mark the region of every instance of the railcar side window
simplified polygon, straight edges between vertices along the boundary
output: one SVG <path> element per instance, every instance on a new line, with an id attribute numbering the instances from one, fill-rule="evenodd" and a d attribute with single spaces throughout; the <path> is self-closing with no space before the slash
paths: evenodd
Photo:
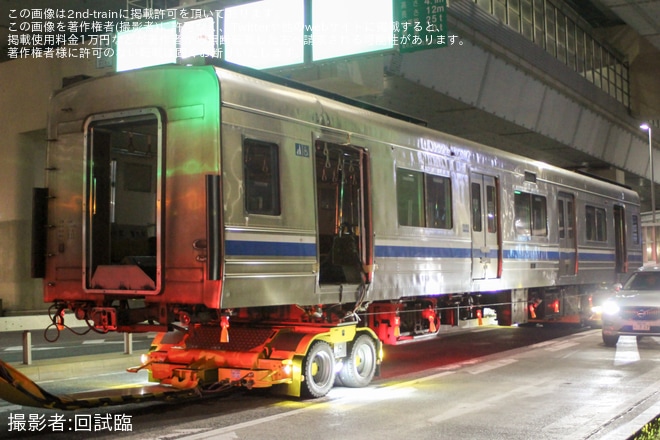
<path id="1" fill-rule="evenodd" d="M 515 221 L 516 234 L 518 235 L 529 236 L 531 231 L 531 220 L 530 213 L 531 211 L 529 194 L 523 193 L 516 191 L 514 197 Z"/>
<path id="2" fill-rule="evenodd" d="M 574 204 L 572 201 L 573 196 L 565 193 L 559 193 L 559 197 L 557 201 L 557 213 L 559 229 L 558 230 L 559 239 L 564 239 L 573 240 L 574 238 L 575 223 L 574 210 Z"/>
<path id="3" fill-rule="evenodd" d="M 422 173 L 398 168 L 397 171 L 397 194 L 398 214 L 399 224 L 403 226 L 424 226 L 422 223 L 424 218 L 423 213 L 423 184 Z"/>
<path id="4" fill-rule="evenodd" d="M 585 225 L 586 239 L 590 241 L 600 241 L 602 242 L 607 241 L 606 214 L 604 209 L 591 206 L 586 206 L 586 221 Z"/>
<path id="5" fill-rule="evenodd" d="M 487 220 L 487 227 L 489 233 L 497 233 L 497 197 L 496 188 L 491 185 L 486 185 L 486 198 Z"/>
<path id="6" fill-rule="evenodd" d="M 426 226 L 431 228 L 448 229 L 452 229 L 452 214 L 451 183 L 450 178 L 426 174 L 426 213 L 427 221 Z"/>
<path id="7" fill-rule="evenodd" d="M 532 195 L 532 233 L 533 236 L 547 236 L 547 212 L 546 197 L 537 195 Z"/>
<path id="8" fill-rule="evenodd" d="M 278 145 L 246 138 L 243 143 L 243 159 L 245 194 L 245 209 L 249 214 L 281 215 L 280 202 L 279 167 Z"/>
<path id="9" fill-rule="evenodd" d="M 476 232 L 482 232 L 482 223 L 481 200 L 481 185 L 478 183 L 471 183 L 471 197 L 472 219 L 472 230 Z"/>
<path id="10" fill-rule="evenodd" d="M 546 197 L 534 194 L 516 191 L 514 195 L 515 225 L 517 235 L 526 236 L 547 236 L 547 206 Z"/>
<path id="11" fill-rule="evenodd" d="M 559 235 L 559 238 L 565 238 L 565 233 L 564 212 L 564 201 L 562 200 L 558 200 L 557 209 L 558 218 L 559 222 L 559 227 L 558 231 Z"/>
<path id="12" fill-rule="evenodd" d="M 638 216 L 634 215 L 632 217 L 632 239 L 634 244 L 640 244 L 639 223 L 639 221 Z"/>
<path id="13" fill-rule="evenodd" d="M 569 201 L 567 203 L 568 225 L 568 236 L 569 240 L 574 238 L 575 223 L 574 209 L 574 205 L 573 202 Z"/>
<path id="14" fill-rule="evenodd" d="M 396 172 L 397 180 L 397 207 L 399 224 L 403 226 L 412 226 L 442 229 L 451 229 L 453 225 L 452 213 L 451 180 L 445 177 L 427 174 L 421 172 L 397 168 Z"/>

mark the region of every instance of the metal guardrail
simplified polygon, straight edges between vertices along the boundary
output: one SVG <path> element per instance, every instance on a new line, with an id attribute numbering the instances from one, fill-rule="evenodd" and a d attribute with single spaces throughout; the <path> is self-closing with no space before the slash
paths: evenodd
<path id="1" fill-rule="evenodd" d="M 32 365 L 33 361 L 32 352 L 32 333 L 29 329 L 22 332 L 22 352 L 23 350 L 22 363 L 25 365 Z M 124 333 L 124 354 L 130 355 L 133 354 L 133 333 Z"/>

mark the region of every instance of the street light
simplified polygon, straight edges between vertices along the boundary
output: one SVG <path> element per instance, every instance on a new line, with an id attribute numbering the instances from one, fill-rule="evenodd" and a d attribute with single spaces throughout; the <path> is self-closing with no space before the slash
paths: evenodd
<path id="1" fill-rule="evenodd" d="M 648 137 L 649 151 L 651 182 L 650 181 L 651 197 L 652 223 L 652 253 L 653 263 L 657 262 L 656 233 L 656 221 L 655 194 L 654 187 L 655 183 L 654 174 L 653 151 L 652 144 L 652 129 L 650 125 L 646 123 L 639 126 L 643 130 L 648 131 Z"/>

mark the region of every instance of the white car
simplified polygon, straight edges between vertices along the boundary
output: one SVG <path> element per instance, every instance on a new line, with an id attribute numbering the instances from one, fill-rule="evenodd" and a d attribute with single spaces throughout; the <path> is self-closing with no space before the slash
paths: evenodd
<path id="1" fill-rule="evenodd" d="M 605 345 L 612 347 L 616 345 L 621 335 L 648 336 L 660 336 L 660 265 L 642 267 L 632 274 L 616 295 L 605 301 L 602 306 L 602 338 Z"/>

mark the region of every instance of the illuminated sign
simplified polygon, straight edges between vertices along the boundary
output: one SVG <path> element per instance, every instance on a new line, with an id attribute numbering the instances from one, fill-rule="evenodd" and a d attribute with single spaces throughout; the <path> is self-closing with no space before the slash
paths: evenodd
<path id="1" fill-rule="evenodd" d="M 181 57 L 185 59 L 196 56 L 208 56 L 212 57 L 216 55 L 215 38 L 215 25 L 212 17 L 208 17 L 203 19 L 184 22 L 181 26 L 180 35 L 180 49 Z"/>
<path id="2" fill-rule="evenodd" d="M 287 66 L 375 52 L 396 50 L 406 52 L 447 46 L 446 16 L 447 0 L 262 0 L 216 10 L 204 9 L 199 16 L 204 18 L 191 20 L 186 8 L 168 10 L 168 17 L 177 19 L 117 33 L 116 70 L 120 71 L 161 64 L 167 64 L 196 57 L 219 57 L 233 63 L 259 69 Z"/>
<path id="3" fill-rule="evenodd" d="M 135 69 L 143 67 L 164 64 L 175 63 L 177 59 L 177 26 L 176 21 L 168 21 L 123 32 L 118 32 L 117 37 L 116 66 L 116 71 L 122 71 Z"/>
<path id="4" fill-rule="evenodd" d="M 448 46 L 446 21 L 447 7 L 447 0 L 427 0 L 423 1 L 413 0 L 394 0 L 397 6 L 395 14 L 395 26 L 394 33 L 400 52 L 410 52 Z"/>
<path id="5" fill-rule="evenodd" d="M 305 21 L 304 16 L 304 0 L 264 0 L 256 2 L 228 8 L 224 12 L 224 26 L 223 35 L 225 60 L 238 64 L 259 69 L 304 63 L 304 46 L 303 42 Z"/>
<path id="6" fill-rule="evenodd" d="M 312 0 L 312 10 L 311 35 L 313 59 L 315 61 L 376 51 L 393 49 L 393 5 L 392 0 Z"/>

